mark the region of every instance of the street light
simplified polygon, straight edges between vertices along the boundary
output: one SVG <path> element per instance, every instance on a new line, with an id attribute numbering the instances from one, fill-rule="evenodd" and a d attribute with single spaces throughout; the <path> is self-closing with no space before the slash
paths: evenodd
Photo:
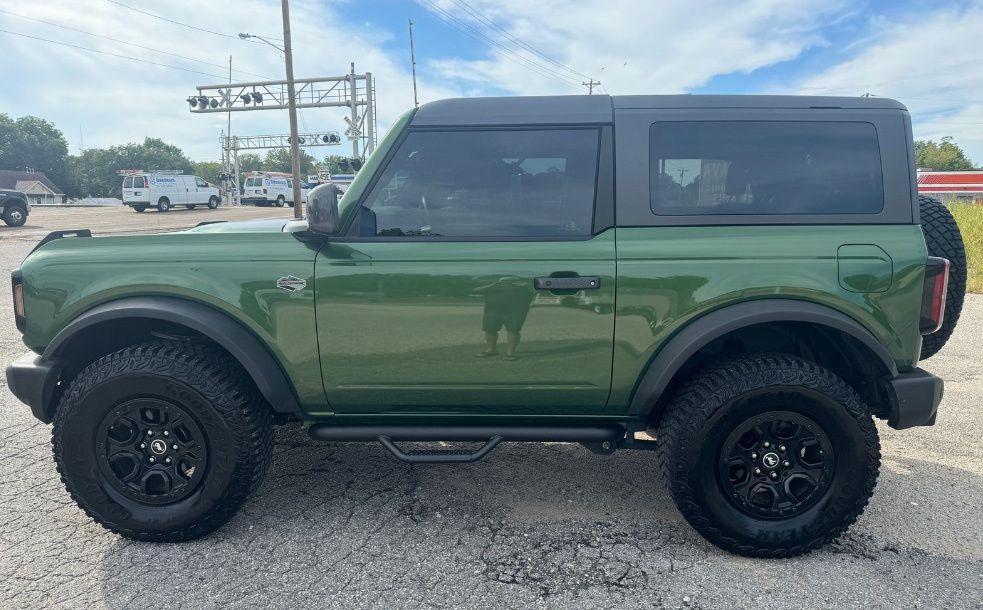
<path id="1" fill-rule="evenodd" d="M 294 218 L 303 218 L 300 170 L 300 157 L 294 82 L 289 11 L 288 0 L 281 0 L 283 36 L 284 48 L 280 47 L 261 36 L 247 33 L 238 33 L 239 38 L 245 40 L 256 38 L 284 53 L 290 126 L 291 143 L 291 164 L 293 183 Z"/>

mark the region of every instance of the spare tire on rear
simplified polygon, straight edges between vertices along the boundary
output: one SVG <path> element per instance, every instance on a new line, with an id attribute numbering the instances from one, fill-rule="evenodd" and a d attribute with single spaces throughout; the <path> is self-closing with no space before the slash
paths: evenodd
<path id="1" fill-rule="evenodd" d="M 954 330 L 962 309 L 965 295 L 967 275 L 967 266 L 964 246 L 960 231 L 950 211 L 939 201 L 930 197 L 919 195 L 921 224 L 929 256 L 945 258 L 950 261 L 950 271 L 943 323 L 940 329 L 934 333 L 923 337 L 920 359 L 929 358 L 942 349 Z"/>

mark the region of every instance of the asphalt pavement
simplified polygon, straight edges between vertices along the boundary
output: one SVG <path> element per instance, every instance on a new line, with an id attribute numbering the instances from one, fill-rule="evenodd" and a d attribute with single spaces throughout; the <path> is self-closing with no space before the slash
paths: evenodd
<path id="1" fill-rule="evenodd" d="M 88 519 L 69 498 L 56 473 L 50 450 L 50 426 L 40 424 L 10 393 L 0 375 L 0 607 L 386 607 L 598 607 L 625 606 L 800 608 L 829 607 L 983 607 L 983 371 L 983 296 L 970 295 L 953 341 L 922 366 L 945 379 L 946 393 L 936 426 L 897 432 L 879 423 L 883 452 L 881 476 L 868 510 L 840 541 L 810 555 L 789 560 L 754 560 L 727 554 L 704 542 L 678 515 L 659 480 L 652 453 L 624 451 L 599 457 L 574 444 L 503 444 L 484 461 L 468 465 L 409 465 L 396 461 L 380 445 L 315 443 L 295 424 L 276 430 L 273 465 L 261 489 L 228 525 L 204 540 L 174 545 L 136 543 L 112 535 Z M 115 209 L 35 210 L 27 227 L 15 230 L 0 226 L 0 276 L 6 277 L 47 230 L 90 227 L 105 233 L 169 230 L 207 220 L 289 216 L 290 211 L 248 208 L 137 214 Z M 13 323 L 9 291 L 0 290 L 0 365 L 25 351 Z"/>

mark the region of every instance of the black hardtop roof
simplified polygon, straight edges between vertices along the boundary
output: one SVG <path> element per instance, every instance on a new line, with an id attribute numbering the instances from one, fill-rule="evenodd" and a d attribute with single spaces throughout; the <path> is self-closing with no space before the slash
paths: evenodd
<path id="1" fill-rule="evenodd" d="M 890 98 L 762 95 L 632 95 L 620 96 L 598 95 L 573 95 L 569 96 L 484 97 L 444 99 L 422 105 L 412 119 L 412 126 L 493 125 L 612 123 L 616 109 L 723 109 L 727 108 L 762 109 L 877 109 L 906 110 L 904 105 Z"/>

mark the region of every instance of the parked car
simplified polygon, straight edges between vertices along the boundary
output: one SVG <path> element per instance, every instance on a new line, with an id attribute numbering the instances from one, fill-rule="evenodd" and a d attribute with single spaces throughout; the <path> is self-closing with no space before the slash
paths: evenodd
<path id="1" fill-rule="evenodd" d="M 197 206 L 206 206 L 210 209 L 215 209 L 220 205 L 221 199 L 219 189 L 198 176 L 185 175 L 178 172 L 135 172 L 124 177 L 122 187 L 123 203 L 138 212 L 143 212 L 152 206 L 161 212 L 168 212 L 173 206 L 181 205 L 191 210 Z"/>
<path id="2" fill-rule="evenodd" d="M 243 190 L 242 203 L 263 206 L 273 205 L 280 207 L 287 205 L 294 207 L 293 179 L 290 174 L 271 172 L 254 172 L 247 175 L 243 183 Z M 308 193 L 312 186 L 305 182 L 301 186 L 301 196 L 302 202 L 306 202 Z"/>
<path id="3" fill-rule="evenodd" d="M 16 227 L 22 226 L 26 223 L 31 207 L 25 193 L 19 191 L 0 189 L 0 217 L 7 226 Z"/>
<path id="4" fill-rule="evenodd" d="M 876 418 L 897 430 L 934 424 L 943 392 L 943 381 L 917 366 L 946 343 L 965 288 L 965 259 L 958 230 L 943 206 L 916 198 L 910 116 L 902 104 L 882 97 L 598 96 L 458 99 L 429 103 L 400 117 L 340 200 L 336 185 L 321 185 L 311 192 L 306 219 L 216 223 L 164 235 L 90 237 L 87 231 L 49 235 L 13 274 L 15 320 L 30 351 L 7 368 L 8 387 L 43 422 L 53 422 L 54 462 L 71 496 L 96 522 L 128 538 L 160 542 L 196 539 L 223 525 L 257 488 L 272 457 L 271 424 L 300 419 L 313 439 L 378 442 L 399 459 L 410 463 L 475 461 L 508 441 L 576 442 L 603 456 L 620 449 L 654 450 L 652 462 L 637 472 L 639 488 L 648 488 L 660 473 L 684 518 L 711 543 L 744 556 L 785 557 L 806 553 L 836 538 L 858 518 L 872 496 L 881 462 Z M 404 441 L 478 441 L 481 449 L 416 452 L 398 444 Z"/>

